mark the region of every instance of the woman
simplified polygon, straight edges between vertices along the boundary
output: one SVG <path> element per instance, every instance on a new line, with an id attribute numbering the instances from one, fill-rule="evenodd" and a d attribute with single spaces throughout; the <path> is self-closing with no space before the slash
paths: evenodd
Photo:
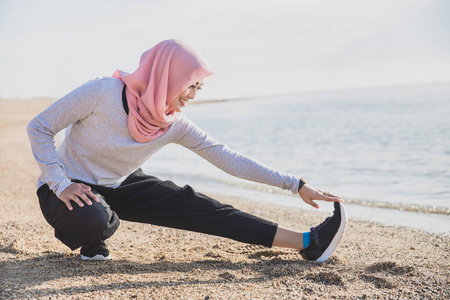
<path id="1" fill-rule="evenodd" d="M 301 178 L 275 170 L 239 153 L 216 141 L 180 113 L 187 104 L 195 98 L 196 92 L 215 74 L 198 51 L 190 44 L 176 40 L 166 40 L 142 54 L 138 68 L 131 74 L 117 70 L 113 76 L 89 81 L 54 103 L 30 122 L 27 129 L 35 158 L 42 172 L 38 180 L 38 197 L 44 217 L 55 230 L 55 236 L 73 250 L 80 248 L 81 258 L 87 260 L 100 260 L 111 259 L 104 241 L 115 233 L 119 225 L 119 219 L 153 224 L 216 235 L 248 243 L 297 249 L 305 259 L 324 261 L 331 256 L 345 229 L 346 219 L 341 198 L 310 187 Z M 335 201 L 334 215 L 309 232 L 302 233 L 246 213 L 196 192 L 189 186 L 180 187 L 169 181 L 163 181 L 143 173 L 139 167 L 156 152 L 169 143 L 177 143 L 191 150 L 232 175 L 286 189 L 298 194 L 306 203 L 318 208 L 314 200 Z M 57 150 L 54 145 L 54 135 L 66 127 L 66 137 Z"/>

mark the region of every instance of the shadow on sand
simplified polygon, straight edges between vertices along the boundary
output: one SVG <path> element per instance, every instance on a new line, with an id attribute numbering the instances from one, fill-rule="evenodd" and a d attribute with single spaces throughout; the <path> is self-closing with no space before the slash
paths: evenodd
<path id="1" fill-rule="evenodd" d="M 280 258 L 276 252 L 260 255 L 254 253 L 248 257 L 255 260 L 251 262 L 233 262 L 221 260 L 209 259 L 186 262 L 172 262 L 164 259 L 150 263 L 138 263 L 125 260 L 116 260 L 97 262 L 85 262 L 80 260 L 79 255 L 72 254 L 68 255 L 54 252 L 47 252 L 42 255 L 26 259 L 17 259 L 0 262 L 0 267 L 2 280 L 0 296 L 25 295 L 43 296 L 64 295 L 78 295 L 96 291 L 103 291 L 158 287 L 228 283 L 237 284 L 249 282 L 259 282 L 268 281 L 274 278 L 297 276 L 306 270 L 310 270 L 323 264 L 301 260 L 288 260 Z M 160 274 L 163 273 L 180 273 L 179 279 L 166 281 L 154 280 L 152 274 Z M 90 277 L 94 278 L 92 285 L 76 286 L 71 285 L 71 278 Z M 39 288 L 43 283 L 58 280 L 65 283 L 59 288 Z M 143 277 L 136 276 L 136 281 L 119 280 L 121 275 L 141 275 L 148 274 L 148 280 L 138 280 Z M 99 278 L 107 273 L 117 275 L 114 283 L 97 283 L 108 280 Z M 228 271 L 245 270 L 246 276 L 238 278 Z M 198 276 L 198 272 L 210 272 L 215 275 L 205 281 L 205 276 Z M 20 254 L 6 247 L 0 249 L 0 253 Z M 326 264 L 334 264 L 333 259 Z M 260 258 L 265 255 L 265 259 Z"/>

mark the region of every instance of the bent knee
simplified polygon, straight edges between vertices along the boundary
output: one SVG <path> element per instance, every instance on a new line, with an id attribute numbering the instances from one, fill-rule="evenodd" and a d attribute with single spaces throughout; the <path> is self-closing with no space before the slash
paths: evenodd
<path id="1" fill-rule="evenodd" d="M 54 224 L 56 228 L 65 232 L 73 234 L 91 233 L 97 231 L 102 231 L 106 229 L 111 218 L 113 217 L 113 213 L 108 207 L 101 203 L 94 202 L 92 205 L 84 205 L 82 208 L 77 205 L 73 205 L 73 211 L 69 211 L 65 205 L 58 207 L 57 217 L 54 220 Z"/>

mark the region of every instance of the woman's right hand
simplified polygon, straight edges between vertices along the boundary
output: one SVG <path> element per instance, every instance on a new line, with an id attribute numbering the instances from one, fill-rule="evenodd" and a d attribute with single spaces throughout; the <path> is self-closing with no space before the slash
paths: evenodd
<path id="1" fill-rule="evenodd" d="M 92 205 L 91 199 L 97 202 L 101 202 L 92 192 L 90 186 L 80 183 L 73 183 L 62 191 L 58 198 L 65 203 L 69 210 L 74 210 L 70 202 L 70 201 L 74 201 L 81 207 L 83 207 L 85 202 L 88 205 Z"/>
<path id="2" fill-rule="evenodd" d="M 342 198 L 333 194 L 316 189 L 312 187 L 307 184 L 300 188 L 299 193 L 300 197 L 302 198 L 304 202 L 312 206 L 318 210 L 319 206 L 314 200 L 320 200 L 330 202 L 339 202 L 343 203 L 344 202 Z"/>

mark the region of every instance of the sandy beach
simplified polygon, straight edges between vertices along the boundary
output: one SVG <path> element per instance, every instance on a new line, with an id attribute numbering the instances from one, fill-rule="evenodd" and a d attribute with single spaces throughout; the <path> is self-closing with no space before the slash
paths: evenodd
<path id="1" fill-rule="evenodd" d="M 71 251 L 54 237 L 52 228 L 46 223 L 40 211 L 35 191 L 39 170 L 32 156 L 25 128 L 27 124 L 34 116 L 51 103 L 51 99 L 0 100 L 0 299 L 450 299 L 450 236 L 430 233 L 403 227 L 392 227 L 350 219 L 347 230 L 334 256 L 326 263 L 306 262 L 295 251 L 249 245 L 222 238 L 156 226 L 123 221 L 117 233 L 106 242 L 114 259 L 106 262 L 81 262 L 78 251 Z M 290 208 L 217 195 L 211 195 L 222 201 L 231 204 L 243 210 L 293 228 L 304 230 L 321 222 L 327 216 L 323 213 Z"/>

